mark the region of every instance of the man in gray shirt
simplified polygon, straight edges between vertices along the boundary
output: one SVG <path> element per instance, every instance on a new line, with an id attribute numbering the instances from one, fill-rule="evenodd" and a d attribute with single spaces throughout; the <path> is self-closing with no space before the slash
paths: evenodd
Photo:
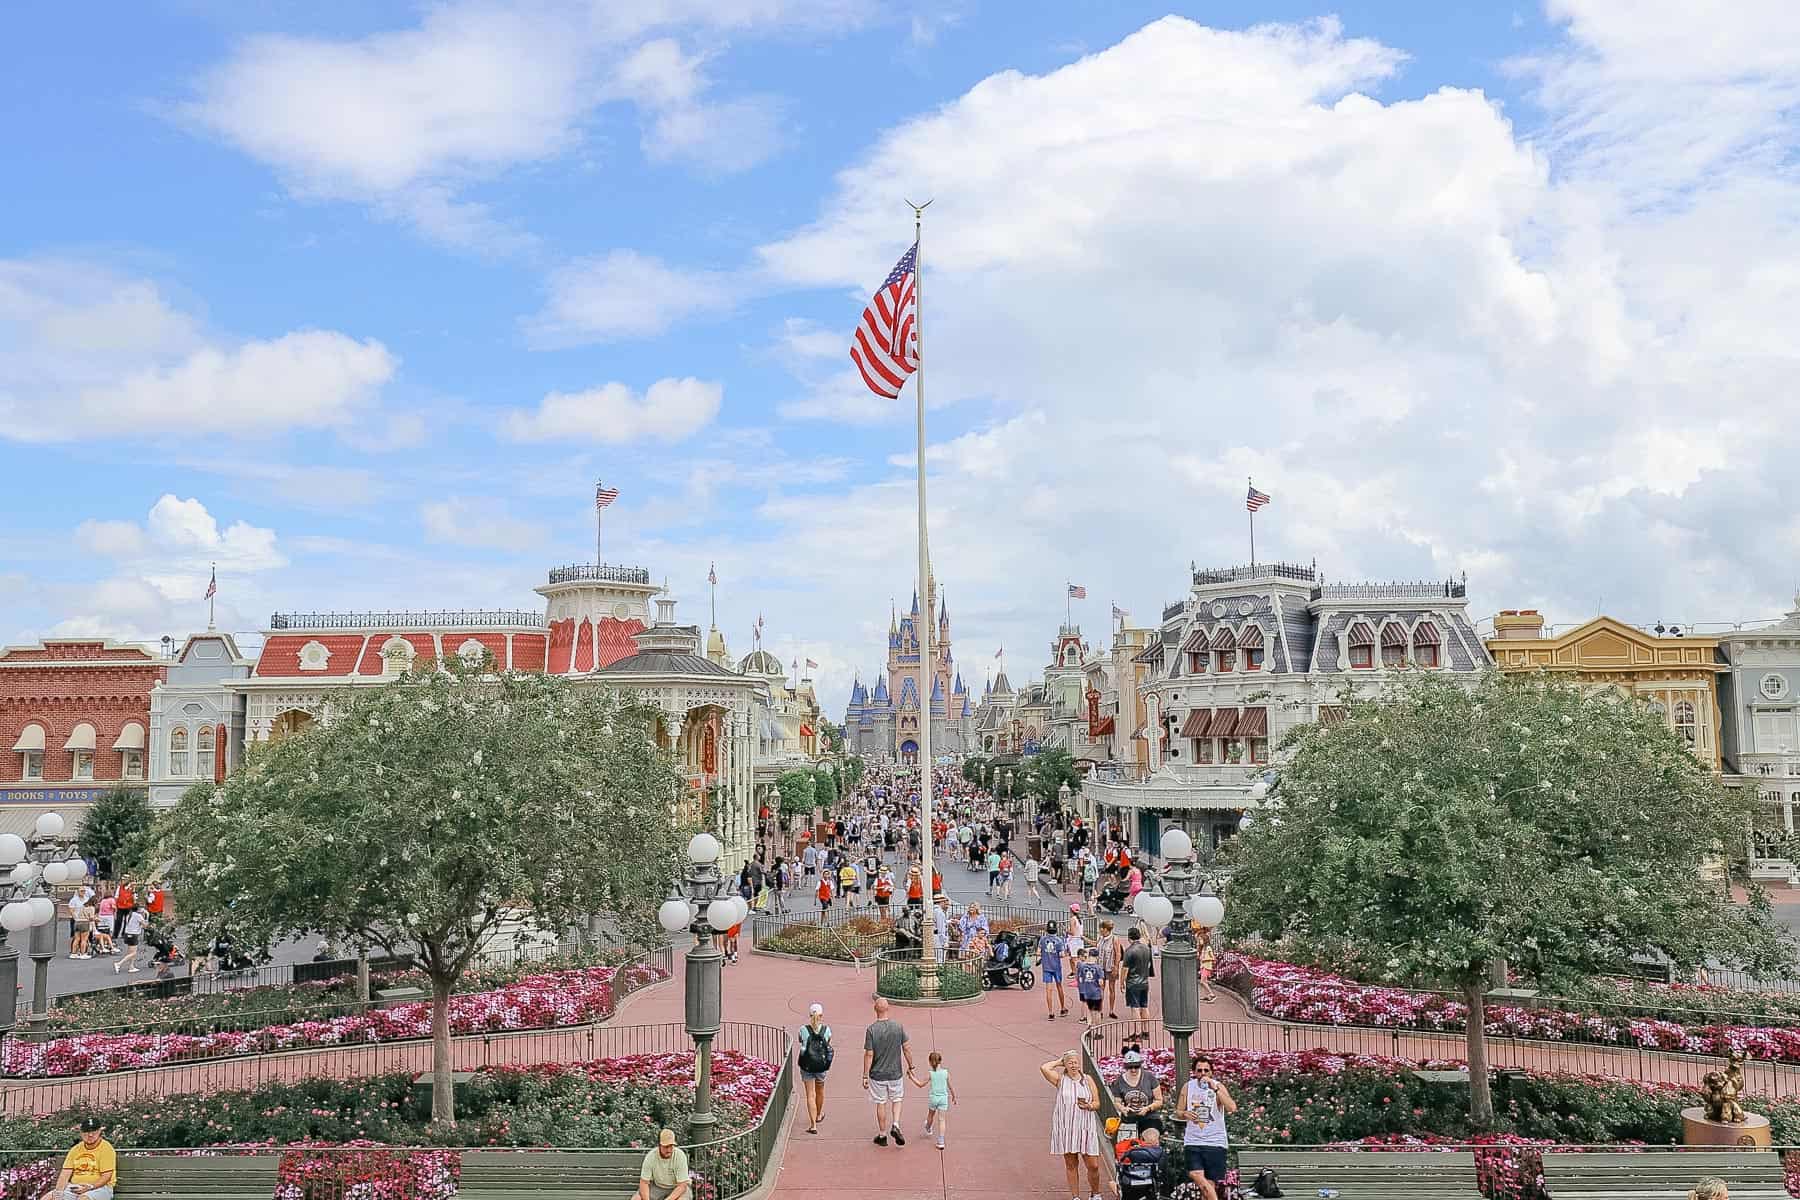
<path id="1" fill-rule="evenodd" d="M 905 1140 L 900 1128 L 904 1080 L 911 1079 L 917 1084 L 908 1037 L 902 1025 L 888 1017 L 889 1007 L 887 999 L 878 997 L 874 1003 L 875 1020 L 866 1030 L 862 1081 L 875 1105 L 875 1114 L 878 1132 L 873 1139 L 876 1145 L 886 1146 L 891 1135 L 896 1146 L 904 1146 Z"/>
<path id="2" fill-rule="evenodd" d="M 1142 929 L 1134 925 L 1128 932 L 1128 943 L 1121 957 L 1124 971 L 1125 1004 L 1131 1018 L 1147 1020 L 1149 1016 L 1149 983 L 1153 973 L 1153 954 L 1151 948 L 1142 941 Z"/>

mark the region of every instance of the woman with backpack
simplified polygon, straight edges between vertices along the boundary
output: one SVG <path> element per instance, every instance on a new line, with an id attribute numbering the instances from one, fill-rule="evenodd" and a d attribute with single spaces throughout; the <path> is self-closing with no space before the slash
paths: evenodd
<path id="1" fill-rule="evenodd" d="M 798 1063 L 807 1104 L 809 1123 L 806 1133 L 817 1134 L 818 1123 L 823 1119 L 825 1100 L 824 1087 L 826 1074 L 830 1068 L 834 1055 L 831 1028 L 823 1022 L 823 1006 L 814 1002 L 809 1009 L 809 1019 L 799 1032 L 799 1046 Z"/>

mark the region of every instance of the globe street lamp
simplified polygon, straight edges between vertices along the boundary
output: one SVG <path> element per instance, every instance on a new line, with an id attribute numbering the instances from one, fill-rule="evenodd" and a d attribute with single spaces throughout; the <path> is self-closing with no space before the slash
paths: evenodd
<path id="1" fill-rule="evenodd" d="M 722 968 L 725 956 L 713 939 L 741 922 L 748 916 L 748 906 L 740 896 L 727 893 L 718 862 L 722 849 L 716 837 L 703 831 L 691 838 L 687 850 L 686 896 L 675 895 L 658 908 L 658 921 L 668 933 L 692 932 L 697 943 L 685 956 L 684 1001 L 686 1031 L 696 1045 L 697 1059 L 694 1107 L 690 1121 L 694 1143 L 708 1141 L 718 1120 L 712 1108 L 711 1079 L 712 1043 L 722 1024 Z"/>
<path id="2" fill-rule="evenodd" d="M 37 817 L 32 845 L 13 833 L 0 834 L 0 869 L 7 869 L 7 902 L 0 906 L 0 927 L 8 933 L 30 929 L 28 952 L 34 963 L 33 1002 L 27 1021 L 35 1036 L 41 1036 L 48 1020 L 48 964 L 56 955 L 55 903 L 49 889 L 68 882 L 79 882 L 88 876 L 87 865 L 62 838 L 66 823 L 59 813 L 45 812 Z M 17 1023 L 16 1004 L 19 964 L 18 952 L 8 944 L 0 954 L 0 1035 L 12 1029 Z"/>
<path id="3" fill-rule="evenodd" d="M 1196 872 L 1192 838 L 1181 828 L 1169 828 L 1163 833 L 1160 848 L 1165 864 L 1160 874 L 1156 872 L 1134 903 L 1134 913 L 1152 928 L 1166 928 L 1167 937 L 1162 956 L 1161 990 L 1164 1024 L 1174 1042 L 1175 1095 L 1184 1096 L 1189 1069 L 1189 1039 L 1199 1025 L 1199 999 L 1197 952 L 1192 927 L 1195 923 L 1210 930 L 1222 921 L 1224 910 L 1221 900 L 1205 892 Z"/>

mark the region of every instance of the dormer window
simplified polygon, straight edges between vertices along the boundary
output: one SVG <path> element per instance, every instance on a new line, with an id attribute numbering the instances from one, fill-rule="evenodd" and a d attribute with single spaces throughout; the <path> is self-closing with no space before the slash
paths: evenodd
<path id="1" fill-rule="evenodd" d="M 1186 655 L 1188 674 L 1203 674 L 1207 671 L 1209 648 L 1209 641 L 1207 633 L 1204 629 L 1195 629 L 1183 645 L 1183 651 Z"/>
<path id="2" fill-rule="evenodd" d="M 482 662 L 487 652 L 487 648 L 478 640 L 474 638 L 469 638 L 460 645 L 457 650 L 458 657 L 467 665 L 474 666 Z"/>
<path id="3" fill-rule="evenodd" d="M 1236 670 L 1237 652 L 1237 641 L 1235 635 L 1228 629 L 1220 629 L 1212 640 L 1214 670 L 1220 673 L 1228 673 Z"/>
<path id="4" fill-rule="evenodd" d="M 1245 629 L 1239 639 L 1239 645 L 1243 655 L 1243 669 L 1248 672 L 1262 670 L 1264 663 L 1264 636 L 1260 627 L 1252 625 Z"/>
<path id="5" fill-rule="evenodd" d="M 315 639 L 306 643 L 301 649 L 298 656 L 298 665 L 300 670 L 310 672 L 326 671 L 332 652 L 323 644 Z"/>
<path id="6" fill-rule="evenodd" d="M 1373 667 L 1375 638 L 1373 629 L 1365 622 L 1357 621 L 1351 627 L 1347 636 L 1348 664 L 1351 669 L 1369 669 Z"/>
<path id="7" fill-rule="evenodd" d="M 1415 629 L 1412 640 L 1414 665 L 1422 668 L 1433 669 L 1441 666 L 1441 635 L 1433 622 L 1429 620 L 1422 620 Z"/>
<path id="8" fill-rule="evenodd" d="M 403 674 L 411 667 L 415 652 L 414 648 L 409 641 L 396 635 L 384 642 L 380 650 L 383 660 L 383 675 L 391 677 Z"/>
<path id="9" fill-rule="evenodd" d="M 1408 640 L 1405 630 L 1396 622 L 1390 621 L 1383 625 L 1381 633 L 1381 660 L 1384 668 L 1398 668 L 1405 665 L 1408 646 Z"/>

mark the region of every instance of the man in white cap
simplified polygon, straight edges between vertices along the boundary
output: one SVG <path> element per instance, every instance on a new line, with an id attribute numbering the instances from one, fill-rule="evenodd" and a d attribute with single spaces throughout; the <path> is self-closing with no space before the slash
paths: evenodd
<path id="1" fill-rule="evenodd" d="M 934 895 L 934 906 L 932 912 L 934 957 L 941 962 L 946 959 L 949 943 L 950 902 L 947 895 L 941 892 Z"/>
<path id="2" fill-rule="evenodd" d="M 676 1137 L 672 1130 L 665 1128 L 660 1131 L 657 1146 L 645 1154 L 636 1195 L 637 1200 L 686 1200 L 690 1190 L 689 1166 L 686 1154 L 676 1143 Z"/>

